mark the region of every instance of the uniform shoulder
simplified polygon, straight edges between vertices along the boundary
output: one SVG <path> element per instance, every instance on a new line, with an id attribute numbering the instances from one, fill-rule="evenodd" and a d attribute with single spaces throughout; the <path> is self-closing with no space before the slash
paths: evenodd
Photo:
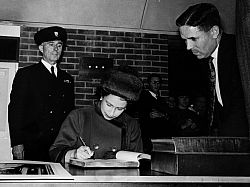
<path id="1" fill-rule="evenodd" d="M 39 71 L 40 67 L 39 63 L 35 63 L 37 64 L 27 65 L 29 66 L 20 67 L 17 72 L 17 75 L 25 76 L 25 75 L 29 76 L 33 76 L 31 75 L 36 74 L 37 71 Z"/>
<path id="2" fill-rule="evenodd" d="M 61 74 L 65 77 L 70 78 L 68 79 L 73 79 L 72 75 L 65 70 L 59 69 Z"/>
<path id="3" fill-rule="evenodd" d="M 18 67 L 20 68 L 17 70 L 22 71 L 27 71 L 35 69 L 39 67 L 39 63 L 33 63 L 35 64 L 26 65 L 22 67 Z"/>

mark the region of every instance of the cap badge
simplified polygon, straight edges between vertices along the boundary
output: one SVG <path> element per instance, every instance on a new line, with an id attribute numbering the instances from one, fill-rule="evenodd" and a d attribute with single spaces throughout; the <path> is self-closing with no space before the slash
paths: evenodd
<path id="1" fill-rule="evenodd" d="M 57 38 L 58 36 L 58 32 L 54 32 L 54 34 Z"/>

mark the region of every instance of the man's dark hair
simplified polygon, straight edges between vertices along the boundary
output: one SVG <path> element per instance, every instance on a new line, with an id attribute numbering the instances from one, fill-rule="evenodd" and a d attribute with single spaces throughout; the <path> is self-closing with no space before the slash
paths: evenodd
<path id="1" fill-rule="evenodd" d="M 218 10 L 213 4 L 207 3 L 199 3 L 201 4 L 196 4 L 191 6 L 179 16 L 176 20 L 176 24 L 178 27 L 186 25 L 189 26 L 197 27 L 202 31 L 208 32 L 213 26 L 217 25 L 221 31 L 222 29 L 219 11 Z"/>
<path id="2" fill-rule="evenodd" d="M 161 84 L 162 80 L 162 79 L 160 75 L 155 73 L 151 73 L 153 74 L 149 74 L 148 78 L 147 76 L 147 81 L 149 85 L 151 80 L 153 77 L 158 77 Z"/>

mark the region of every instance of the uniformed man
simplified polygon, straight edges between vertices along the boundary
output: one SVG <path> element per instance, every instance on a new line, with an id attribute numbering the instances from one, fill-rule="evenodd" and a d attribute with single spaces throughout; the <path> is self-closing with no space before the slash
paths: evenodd
<path id="1" fill-rule="evenodd" d="M 57 135 L 63 121 L 68 114 L 74 107 L 74 82 L 72 76 L 65 71 L 61 70 L 58 65 L 62 52 L 66 45 L 67 37 L 66 29 L 56 26 L 41 29 L 34 35 L 34 39 L 42 55 L 42 59 L 39 63 L 19 69 L 16 74 L 14 79 L 10 96 L 10 100 L 8 114 L 12 151 L 14 159 L 36 160 L 43 161 L 50 161 L 48 152 L 50 147 Z"/>

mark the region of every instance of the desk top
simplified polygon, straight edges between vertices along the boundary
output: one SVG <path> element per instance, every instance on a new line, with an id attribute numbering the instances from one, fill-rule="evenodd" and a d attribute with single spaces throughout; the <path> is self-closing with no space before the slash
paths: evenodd
<path id="1" fill-rule="evenodd" d="M 54 187 L 55 186 L 65 184 L 71 185 L 75 186 L 80 185 L 96 184 L 98 186 L 106 186 L 103 184 L 113 184 L 110 186 L 123 186 L 126 182 L 126 186 L 135 186 L 135 184 L 140 184 L 146 186 L 156 186 L 160 184 L 182 184 L 185 186 L 187 186 L 183 184 L 205 183 L 214 184 L 218 183 L 223 184 L 229 183 L 238 184 L 250 184 L 250 177 L 246 176 L 175 176 L 164 173 L 153 171 L 148 168 L 133 168 L 125 169 L 127 168 L 104 169 L 86 169 L 76 166 L 66 165 L 65 168 L 72 176 L 72 178 L 66 180 L 62 179 L 56 180 L 4 180 L 0 180 L 0 187 L 9 183 L 13 186 L 17 186 L 21 185 L 21 183 L 32 187 L 35 183 L 43 184 L 45 186 L 51 186 L 52 183 Z"/>
<path id="2" fill-rule="evenodd" d="M 102 169 L 85 169 L 76 166 L 66 165 L 65 167 L 67 171 L 71 174 L 76 182 L 100 182 L 98 183 L 105 182 L 125 182 L 148 183 L 250 183 L 250 177 L 246 176 L 176 176 L 168 174 L 150 170 L 149 168 L 130 168 L 128 169 L 124 168 L 106 169 L 100 168 Z"/>

